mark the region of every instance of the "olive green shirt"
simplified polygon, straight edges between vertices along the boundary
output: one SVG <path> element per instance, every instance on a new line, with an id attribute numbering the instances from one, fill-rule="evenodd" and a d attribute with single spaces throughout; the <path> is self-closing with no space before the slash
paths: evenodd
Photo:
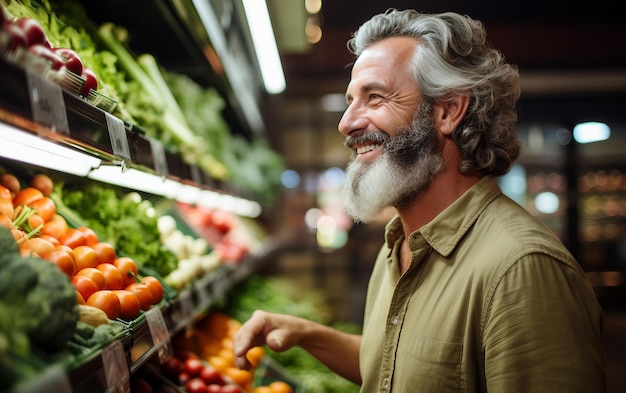
<path id="1" fill-rule="evenodd" d="M 603 344 L 602 311 L 582 269 L 556 237 L 525 210 L 502 193 L 494 177 L 486 176 L 428 224 L 410 235 L 408 241 L 412 254 L 411 267 L 401 276 L 399 270 L 399 248 L 404 238 L 398 217 L 394 217 L 386 227 L 386 242 L 379 254 L 369 283 L 360 354 L 360 369 L 363 381 L 361 392 L 428 393 L 464 392 L 535 393 L 599 393 L 605 391 Z"/>

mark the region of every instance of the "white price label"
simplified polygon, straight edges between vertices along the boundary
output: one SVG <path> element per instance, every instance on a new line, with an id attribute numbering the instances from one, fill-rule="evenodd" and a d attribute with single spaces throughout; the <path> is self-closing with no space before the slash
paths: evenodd
<path id="1" fill-rule="evenodd" d="M 185 324 L 191 322 L 194 316 L 194 307 L 191 294 L 191 290 L 187 289 L 180 293 L 180 300 L 182 316 L 182 320 Z"/>
<path id="2" fill-rule="evenodd" d="M 168 176 L 169 172 L 164 146 L 161 142 L 153 138 L 148 138 L 149 142 L 150 142 L 153 159 L 155 171 L 159 176 L 166 177 Z"/>
<path id="3" fill-rule="evenodd" d="M 130 160 L 131 158 L 130 148 L 125 127 L 123 121 L 107 112 L 104 112 L 106 120 L 113 153 L 116 156 L 125 159 Z"/>
<path id="4" fill-rule="evenodd" d="M 122 345 L 120 341 L 115 341 L 102 349 L 102 353 L 101 355 L 107 390 L 107 392 L 114 393 L 126 393 L 130 391 L 130 382 L 129 384 L 130 373 L 126 356 Z"/>
<path id="5" fill-rule="evenodd" d="M 171 345 L 170 336 L 165 320 L 160 309 L 156 307 L 153 307 L 146 311 L 146 318 L 150 331 L 154 345 L 157 349 L 159 358 L 162 363 L 169 358 L 170 358 L 173 353 L 173 349 Z"/>
<path id="6" fill-rule="evenodd" d="M 62 90 L 60 86 L 31 71 L 27 71 L 27 83 L 29 94 L 29 99 L 34 121 L 51 128 L 55 132 L 64 135 L 69 135 L 69 125 Z"/>

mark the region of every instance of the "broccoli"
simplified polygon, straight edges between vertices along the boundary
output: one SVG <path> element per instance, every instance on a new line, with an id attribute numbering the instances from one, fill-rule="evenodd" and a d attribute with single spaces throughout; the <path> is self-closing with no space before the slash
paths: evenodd
<path id="1" fill-rule="evenodd" d="M 23 353 L 29 350 L 29 345 L 33 344 L 45 351 L 52 353 L 63 349 L 75 330 L 79 317 L 75 290 L 66 275 L 52 263 L 35 257 L 22 257 L 10 230 L 0 227 L 0 292 L 0 342 L 4 342 L 10 350 Z M 24 336 L 29 339 L 24 341 Z"/>

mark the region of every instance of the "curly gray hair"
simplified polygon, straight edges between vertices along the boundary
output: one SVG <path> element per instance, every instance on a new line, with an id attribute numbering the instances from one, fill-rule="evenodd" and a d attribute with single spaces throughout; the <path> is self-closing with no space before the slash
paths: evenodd
<path id="1" fill-rule="evenodd" d="M 467 16 L 449 12 L 434 14 L 426 14 L 411 10 L 390 9 L 385 12 L 375 16 L 358 28 L 347 44 L 349 50 L 358 57 L 371 44 L 390 37 L 403 36 L 415 37 L 419 46 L 410 69 L 413 73 L 413 78 L 426 101 L 434 103 L 454 94 L 468 94 L 470 98 L 469 108 L 461 124 L 452 136 L 460 150 L 463 158 L 459 166 L 461 172 L 477 171 L 497 176 L 505 174 L 519 155 L 521 146 L 513 127 L 517 119 L 517 104 L 520 94 L 518 67 L 505 63 L 503 55 L 488 43 L 486 31 L 482 23 Z"/>

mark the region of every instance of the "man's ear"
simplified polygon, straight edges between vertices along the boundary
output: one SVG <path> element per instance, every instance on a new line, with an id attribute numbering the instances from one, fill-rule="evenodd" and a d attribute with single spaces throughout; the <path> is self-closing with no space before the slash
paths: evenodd
<path id="1" fill-rule="evenodd" d="M 454 94 L 443 98 L 434 104 L 433 111 L 433 122 L 437 129 L 444 135 L 451 135 L 456 129 L 461 122 L 467 111 L 470 101 L 469 96 L 460 94 Z"/>

